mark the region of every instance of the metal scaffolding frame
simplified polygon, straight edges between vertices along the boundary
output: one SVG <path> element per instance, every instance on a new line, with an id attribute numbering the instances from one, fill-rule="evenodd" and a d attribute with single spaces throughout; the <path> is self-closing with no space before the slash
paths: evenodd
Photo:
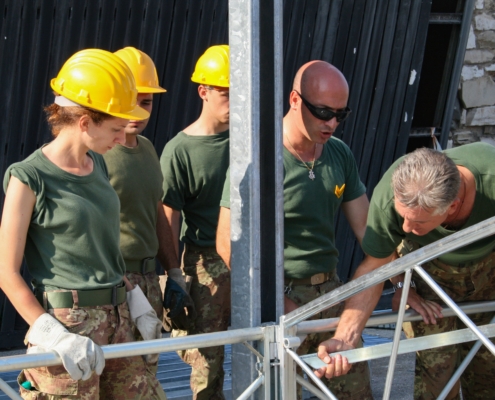
<path id="1" fill-rule="evenodd" d="M 324 364 L 314 355 L 297 356 L 296 350 L 306 333 L 336 330 L 339 318 L 308 321 L 304 320 L 364 290 L 402 273 L 406 272 L 406 284 L 410 279 L 412 270 L 416 271 L 435 291 L 449 307 L 443 311 L 444 316 L 458 316 L 468 328 L 461 330 L 412 339 L 400 340 L 401 325 L 403 321 L 412 321 L 422 319 L 414 311 L 404 311 L 408 290 L 403 291 L 399 313 L 383 312 L 375 313 L 368 321 L 367 326 L 396 322 L 396 329 L 393 342 L 360 349 L 350 350 L 339 353 L 348 357 L 350 362 L 354 362 L 390 356 L 390 360 L 383 399 L 389 399 L 397 354 L 477 340 L 478 341 L 452 377 L 439 398 L 443 400 L 453 385 L 462 373 L 479 348 L 483 343 L 495 356 L 495 345 L 487 338 L 495 336 L 495 322 L 478 328 L 466 314 L 495 311 L 495 301 L 472 303 L 459 306 L 446 294 L 422 268 L 421 264 L 480 239 L 495 234 L 495 217 L 480 223 L 413 252 L 357 279 L 282 317 L 279 324 L 239 329 L 213 333 L 104 346 L 102 348 L 106 359 L 157 353 L 230 344 L 243 344 L 250 355 L 251 363 L 255 366 L 256 374 L 242 389 L 236 399 L 247 399 L 251 397 L 279 400 L 295 400 L 297 382 L 321 399 L 337 399 L 312 372 L 310 367 L 318 368 Z M 0 373 L 30 367 L 60 365 L 61 361 L 55 353 L 43 353 L 0 358 Z M 20 399 L 19 395 L 0 379 L 0 389 L 13 399 Z M 314 385 L 296 374 L 296 363 L 304 370 Z M 253 346 L 249 342 L 257 342 L 259 346 Z"/>

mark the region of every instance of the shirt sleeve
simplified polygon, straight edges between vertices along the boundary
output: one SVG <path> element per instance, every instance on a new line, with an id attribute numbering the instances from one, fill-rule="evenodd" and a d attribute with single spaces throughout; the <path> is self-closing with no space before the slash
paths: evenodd
<path id="1" fill-rule="evenodd" d="M 187 181 L 188 177 L 186 168 L 182 164 L 179 158 L 175 152 L 171 151 L 170 152 L 166 145 L 164 151 L 160 159 L 161 170 L 163 175 L 163 191 L 162 202 L 166 205 L 176 210 L 181 211 L 184 207 L 188 189 Z"/>
<path id="2" fill-rule="evenodd" d="M 230 166 L 227 170 L 226 174 L 226 178 L 224 184 L 220 205 L 222 207 L 231 209 L 230 208 Z"/>
<path id="3" fill-rule="evenodd" d="M 345 153 L 344 153 L 346 169 L 346 186 L 345 188 L 343 202 L 348 202 L 356 199 L 366 193 L 366 189 L 365 185 L 361 182 L 357 166 L 356 161 L 352 152 L 348 146 L 344 145 Z"/>

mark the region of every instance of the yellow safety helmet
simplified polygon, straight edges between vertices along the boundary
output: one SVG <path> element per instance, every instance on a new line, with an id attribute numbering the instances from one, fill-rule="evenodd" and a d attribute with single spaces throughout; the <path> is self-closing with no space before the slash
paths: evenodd
<path id="1" fill-rule="evenodd" d="M 192 81 L 200 84 L 228 88 L 229 86 L 229 45 L 216 45 L 207 49 L 205 53 L 199 58 L 196 64 L 195 70 L 191 78 Z"/>
<path id="2" fill-rule="evenodd" d="M 133 47 L 126 47 L 115 52 L 114 54 L 120 57 L 125 62 L 132 72 L 135 80 L 138 93 L 161 93 L 166 92 L 166 89 L 160 87 L 157 73 L 155 65 L 152 59 L 145 53 Z"/>
<path id="3" fill-rule="evenodd" d="M 149 113 L 137 105 L 137 91 L 132 72 L 120 58 L 112 53 L 101 49 L 86 49 L 76 53 L 67 60 L 55 78 L 51 80 L 51 88 L 60 95 L 76 103 L 116 117 L 135 120 L 141 120 L 149 118 Z"/>

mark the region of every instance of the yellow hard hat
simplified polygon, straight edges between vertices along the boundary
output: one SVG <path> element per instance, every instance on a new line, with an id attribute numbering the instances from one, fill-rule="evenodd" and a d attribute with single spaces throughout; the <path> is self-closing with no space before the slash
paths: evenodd
<path id="1" fill-rule="evenodd" d="M 199 58 L 196 64 L 195 70 L 191 78 L 192 81 L 200 84 L 221 87 L 229 87 L 229 45 L 216 45 L 207 49 L 205 53 Z"/>
<path id="2" fill-rule="evenodd" d="M 120 58 L 112 53 L 101 49 L 86 49 L 76 53 L 67 60 L 55 78 L 51 80 L 51 88 L 60 95 L 76 103 L 116 117 L 135 120 L 149 119 L 149 113 L 137 105 L 137 91 L 132 72 Z"/>
<path id="3" fill-rule="evenodd" d="M 138 93 L 162 93 L 167 91 L 164 88 L 160 87 L 157 72 L 153 60 L 145 53 L 133 47 L 126 47 L 113 53 L 118 56 L 125 62 L 132 72 L 135 80 Z"/>

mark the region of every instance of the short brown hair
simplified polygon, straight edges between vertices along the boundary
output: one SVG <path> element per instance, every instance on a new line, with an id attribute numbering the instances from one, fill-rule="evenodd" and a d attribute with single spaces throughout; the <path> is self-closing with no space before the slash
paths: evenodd
<path id="1" fill-rule="evenodd" d="M 54 103 L 45 107 L 44 110 L 46 114 L 47 121 L 52 131 L 53 136 L 57 137 L 62 128 L 68 126 L 75 124 L 78 119 L 84 115 L 88 115 L 95 124 L 99 125 L 105 120 L 113 118 L 111 115 L 104 113 L 82 106 L 66 107 L 62 107 Z"/>

